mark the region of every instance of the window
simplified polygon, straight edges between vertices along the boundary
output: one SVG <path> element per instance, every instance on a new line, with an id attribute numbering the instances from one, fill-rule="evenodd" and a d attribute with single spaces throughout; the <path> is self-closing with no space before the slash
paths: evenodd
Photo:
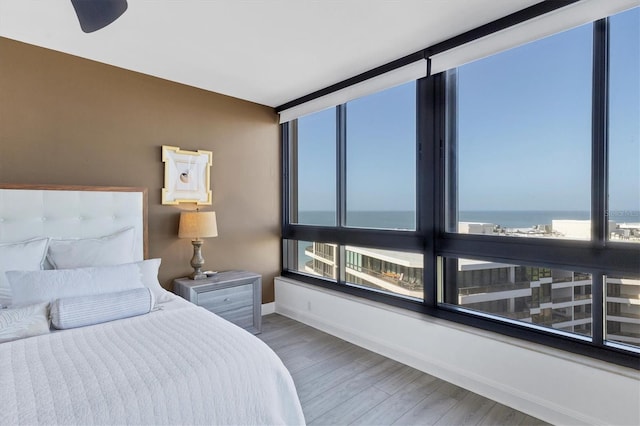
<path id="1" fill-rule="evenodd" d="M 491 56 L 446 72 L 445 128 L 446 144 L 443 179 L 446 204 L 443 236 L 438 240 L 446 255 L 442 256 L 440 308 L 480 318 L 503 318 L 503 322 L 564 335 L 567 340 L 583 340 L 602 350 L 613 343 L 635 353 L 640 352 L 640 314 L 633 307 L 640 296 L 640 286 L 636 285 L 640 254 L 634 247 L 619 242 L 633 242 L 640 225 L 629 219 L 637 214 L 640 196 L 639 162 L 640 154 L 638 115 L 640 111 L 638 72 L 638 9 L 636 9 Z M 611 50 L 606 49 L 609 30 Z"/>
<path id="2" fill-rule="evenodd" d="M 527 266 L 461 258 L 445 258 L 442 281 L 446 303 L 471 310 L 559 330 L 590 336 L 592 323 L 591 312 L 592 278 L 590 274 L 543 267 Z"/>
<path id="3" fill-rule="evenodd" d="M 287 145 L 289 202 L 285 207 L 290 214 L 290 220 L 283 224 L 284 270 L 296 273 L 305 279 L 311 277 L 334 282 L 342 288 L 353 292 L 374 291 L 377 296 L 416 303 L 424 301 L 424 255 L 420 252 L 424 240 L 417 230 L 417 183 L 416 100 L 417 85 L 415 81 L 354 100 L 340 106 L 294 120 L 285 125 L 283 133 L 287 135 Z M 375 241 L 374 245 L 360 244 L 367 241 Z"/>
<path id="4" fill-rule="evenodd" d="M 384 250 L 351 246 L 345 246 L 345 253 L 346 262 L 345 269 L 347 283 L 418 300 L 422 300 L 424 296 L 423 277 L 423 255 L 418 253 Z"/>
<path id="5" fill-rule="evenodd" d="M 289 258 L 286 262 L 287 268 L 305 274 L 335 280 L 337 276 L 336 244 L 332 244 L 295 240 L 285 240 L 285 252 L 289 253 Z"/>
<path id="6" fill-rule="evenodd" d="M 631 10 L 536 41 L 282 125 L 285 160 L 285 197 L 282 232 L 285 250 L 283 275 L 449 320 L 636 368 L 640 351 L 640 243 L 640 223 L 640 121 L 640 40 L 638 26 L 640 8 Z M 323 212 L 325 220 L 304 218 L 306 211 Z M 319 129 L 306 136 L 303 128 L 314 120 Z M 313 140 L 322 145 L 311 150 Z"/>
<path id="7" fill-rule="evenodd" d="M 630 345 L 640 346 L 640 303 L 638 303 L 638 296 L 640 293 L 640 275 L 634 276 L 607 276 L 605 281 L 606 283 L 606 337 L 608 341 L 622 343 Z"/>
<path id="8" fill-rule="evenodd" d="M 640 166 L 640 119 L 640 62 L 640 9 L 636 9 L 610 17 L 610 88 L 609 107 L 610 111 L 609 140 L 609 203 L 608 218 L 610 222 L 609 236 L 612 241 L 623 242 L 640 243 Z"/>
<path id="9" fill-rule="evenodd" d="M 457 164 L 450 164 L 450 231 L 464 233 L 522 237 L 590 239 L 591 101 L 592 25 L 586 25 L 460 67 L 448 73 L 450 90 L 449 143 L 455 155 L 450 159 Z"/>
<path id="10" fill-rule="evenodd" d="M 416 197 L 416 131 L 415 120 L 416 86 L 413 82 L 349 102 L 346 106 L 346 177 L 347 199 L 346 224 L 353 227 L 399 229 L 415 229 L 416 209 L 415 205 Z"/>
<path id="11" fill-rule="evenodd" d="M 291 138 L 291 152 L 294 159 L 292 163 L 295 167 L 292 176 L 290 193 L 292 197 L 290 213 L 292 223 L 315 225 L 336 225 L 336 153 L 335 149 L 336 127 L 336 117 L 335 110 L 330 109 L 297 119 L 292 125 Z"/>
<path id="12" fill-rule="evenodd" d="M 339 270 L 344 270 L 345 284 L 417 300 L 422 300 L 424 295 L 423 282 L 423 257 L 422 253 L 416 253 L 349 246 L 341 246 L 332 243 L 314 242 L 295 240 L 285 240 L 286 250 L 290 255 L 290 259 L 286 265 L 288 269 L 304 274 L 334 281 L 338 280 Z M 344 266 L 340 268 L 340 251 L 344 250 Z"/>

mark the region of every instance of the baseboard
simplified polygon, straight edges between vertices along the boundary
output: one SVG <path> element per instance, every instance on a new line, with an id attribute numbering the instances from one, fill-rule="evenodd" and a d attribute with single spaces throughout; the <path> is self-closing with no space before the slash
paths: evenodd
<path id="1" fill-rule="evenodd" d="M 461 344 L 470 352 L 491 346 L 513 358 L 530 361 L 532 371 L 544 371 L 546 362 L 552 364 L 550 371 L 557 369 L 563 372 L 563 367 L 583 373 L 549 373 L 547 377 L 539 377 L 540 383 L 516 388 L 518 381 L 510 380 L 503 375 L 481 368 L 483 362 L 468 362 L 473 356 L 448 357 L 435 355 L 417 345 L 403 345 L 407 341 L 395 336 L 385 326 L 394 316 L 387 307 L 377 307 L 368 301 L 364 303 L 339 293 L 328 295 L 325 289 L 320 291 L 303 284 L 301 289 L 296 281 L 278 278 L 276 282 L 276 312 L 425 372 L 553 424 L 579 424 L 628 423 L 628 419 L 635 420 L 633 395 L 624 395 L 623 389 L 628 389 L 629 377 L 622 379 L 620 374 L 612 373 L 573 361 L 568 357 L 555 356 L 542 353 L 534 348 L 529 349 L 496 339 L 494 344 L 489 337 L 479 335 L 472 329 L 466 337 L 461 325 L 452 325 L 450 333 L 442 320 L 428 321 L 398 316 L 399 326 L 409 326 L 415 332 L 422 329 L 425 334 L 440 336 L 438 344 L 455 346 Z M 610 381 L 625 380 L 619 391 L 622 400 L 617 403 L 610 398 L 610 392 L 600 389 L 596 391 L 602 399 L 602 408 L 594 408 L 594 396 L 584 386 L 584 375 L 606 377 Z M 556 402 L 547 390 L 549 386 L 562 386 L 575 395 Z M 626 411 L 618 422 L 610 417 L 611 409 Z M 505 365 L 503 371 L 513 370 L 513 374 L 518 374 L 518 367 Z M 353 318 L 367 317 L 364 327 Z M 499 354 L 479 353 L 480 357 L 489 358 Z M 538 380 L 535 374 L 528 378 L 523 372 L 523 380 Z M 445 336 L 451 336 L 451 342 L 445 341 Z M 585 406 L 591 408 L 590 413 L 586 413 Z M 557 375 L 558 384 L 553 381 Z"/>
<path id="2" fill-rule="evenodd" d="M 261 305 L 261 315 L 263 316 L 275 313 L 275 302 L 271 302 L 269 303 L 265 303 Z"/>

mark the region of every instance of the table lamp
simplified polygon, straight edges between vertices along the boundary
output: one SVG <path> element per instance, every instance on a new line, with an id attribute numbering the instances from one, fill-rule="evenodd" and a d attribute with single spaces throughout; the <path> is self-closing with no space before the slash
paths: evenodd
<path id="1" fill-rule="evenodd" d="M 194 249 L 194 253 L 190 263 L 194 270 L 190 278 L 196 280 L 208 277 L 201 271 L 205 261 L 201 253 L 201 247 L 203 243 L 202 238 L 216 237 L 218 234 L 217 229 L 216 216 L 215 212 L 202 212 L 197 211 L 193 212 L 181 212 L 179 226 L 179 238 L 193 238 L 192 243 Z"/>

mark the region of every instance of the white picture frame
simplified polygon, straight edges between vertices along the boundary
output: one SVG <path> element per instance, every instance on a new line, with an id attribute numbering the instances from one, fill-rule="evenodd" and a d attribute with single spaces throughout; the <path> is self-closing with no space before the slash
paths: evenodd
<path id="1" fill-rule="evenodd" d="M 162 160 L 165 164 L 164 187 L 162 191 L 162 205 L 176 205 L 180 203 L 194 203 L 198 205 L 212 205 L 212 192 L 210 188 L 210 170 L 212 163 L 212 152 L 203 150 L 193 151 L 182 150 L 178 147 L 162 145 Z"/>

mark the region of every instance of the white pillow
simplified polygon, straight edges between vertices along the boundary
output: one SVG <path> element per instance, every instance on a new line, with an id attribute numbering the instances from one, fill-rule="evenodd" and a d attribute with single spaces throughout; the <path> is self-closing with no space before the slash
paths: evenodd
<path id="1" fill-rule="evenodd" d="M 98 238 L 58 240 L 54 238 L 50 241 L 47 258 L 49 262 L 56 269 L 68 269 L 122 264 L 134 262 L 137 260 L 134 253 L 135 231 L 134 227 L 129 227 L 110 235 Z"/>
<path id="2" fill-rule="evenodd" d="M 16 309 L 4 309 L 0 310 L 0 343 L 38 335 L 42 334 L 49 333 L 48 307 L 49 303 L 41 303 Z"/>
<path id="3" fill-rule="evenodd" d="M 157 303 L 162 303 L 171 300 L 170 293 L 161 286 L 158 280 L 158 272 L 162 259 L 156 258 L 135 263 L 139 266 L 141 272 L 143 285 L 151 290 Z"/>
<path id="4" fill-rule="evenodd" d="M 30 271 L 7 271 L 6 275 L 11 287 L 13 295 L 13 306 L 17 307 L 42 302 L 51 302 L 59 298 L 71 297 L 120 291 L 143 287 L 142 278 L 140 268 L 136 263 L 120 265 L 73 269 Z"/>
<path id="5" fill-rule="evenodd" d="M 19 242 L 0 244 L 0 307 L 6 307 L 12 305 L 11 288 L 5 276 L 5 271 L 10 270 L 41 270 L 47 252 L 48 238 L 38 238 Z"/>
<path id="6" fill-rule="evenodd" d="M 94 295 L 58 299 L 51 304 L 51 321 L 53 326 L 58 329 L 66 329 L 87 326 L 145 314 L 151 311 L 154 305 L 153 294 L 149 288 L 139 288 L 131 290 Z"/>

